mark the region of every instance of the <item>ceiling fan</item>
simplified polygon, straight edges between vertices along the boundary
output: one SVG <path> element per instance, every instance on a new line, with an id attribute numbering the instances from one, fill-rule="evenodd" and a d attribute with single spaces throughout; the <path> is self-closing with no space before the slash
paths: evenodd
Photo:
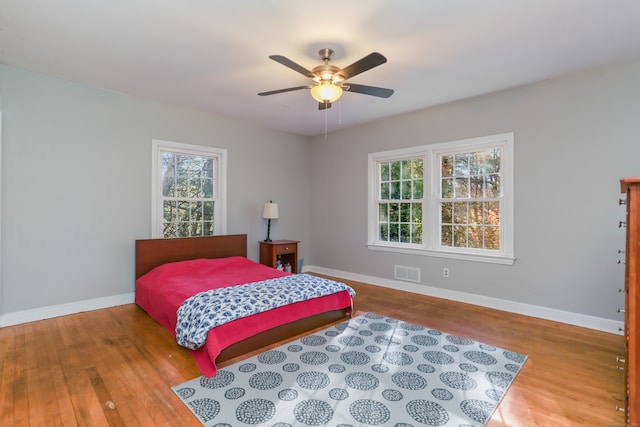
<path id="1" fill-rule="evenodd" d="M 331 104 L 339 99 L 344 91 L 352 92 L 384 98 L 388 98 L 395 92 L 391 89 L 350 83 L 345 81 L 357 75 L 387 62 L 386 58 L 379 53 L 373 52 L 350 65 L 342 69 L 329 63 L 334 52 L 331 48 L 320 49 L 319 54 L 324 63 L 309 70 L 282 55 L 271 55 L 269 58 L 311 79 L 312 84 L 258 93 L 259 97 L 304 89 L 310 89 L 311 96 L 319 103 L 319 110 L 325 110 L 331 107 Z"/>

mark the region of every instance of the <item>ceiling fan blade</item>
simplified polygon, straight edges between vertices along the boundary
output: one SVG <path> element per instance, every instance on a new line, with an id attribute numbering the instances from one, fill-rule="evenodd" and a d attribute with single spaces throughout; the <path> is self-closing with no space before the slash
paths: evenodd
<path id="1" fill-rule="evenodd" d="M 330 103 L 324 103 L 320 102 L 318 106 L 318 109 L 321 110 L 325 110 L 329 108 L 331 108 L 332 104 Z"/>
<path id="2" fill-rule="evenodd" d="M 363 72 L 383 64 L 387 62 L 387 59 L 381 53 L 374 52 L 348 66 L 342 69 L 339 73 L 343 76 L 345 80 L 350 78 Z"/>
<path id="3" fill-rule="evenodd" d="M 291 60 L 281 55 L 270 55 L 269 58 L 305 76 L 310 78 L 314 78 L 316 76 L 312 72 Z"/>
<path id="4" fill-rule="evenodd" d="M 346 83 L 342 86 L 344 90 L 351 92 L 369 95 L 383 98 L 387 98 L 391 96 L 394 92 L 394 90 L 385 88 L 363 85 L 348 83 Z"/>
<path id="5" fill-rule="evenodd" d="M 308 86 L 300 86 L 270 91 L 258 93 L 259 96 L 266 96 L 281 93 L 299 90 L 304 89 L 308 89 L 311 87 L 307 85 Z"/>

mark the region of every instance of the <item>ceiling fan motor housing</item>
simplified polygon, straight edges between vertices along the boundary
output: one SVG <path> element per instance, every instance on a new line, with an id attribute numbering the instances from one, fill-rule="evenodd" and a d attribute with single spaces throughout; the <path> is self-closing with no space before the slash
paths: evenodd
<path id="1" fill-rule="evenodd" d="M 344 80 L 343 76 L 339 74 L 341 68 L 331 65 L 326 64 L 312 68 L 312 73 L 316 76 L 313 80 L 318 83 L 323 82 L 330 82 L 336 84 L 340 83 Z"/>

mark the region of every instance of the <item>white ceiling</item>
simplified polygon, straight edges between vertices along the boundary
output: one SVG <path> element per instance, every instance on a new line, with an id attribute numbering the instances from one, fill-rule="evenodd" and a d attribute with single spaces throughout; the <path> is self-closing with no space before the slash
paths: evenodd
<path id="1" fill-rule="evenodd" d="M 325 119 L 330 131 L 439 104 L 541 80 L 600 65 L 640 58 L 640 0 L 327 0 L 316 2 L 293 0 L 0 0 L 0 63 L 159 101 L 205 110 L 228 117 L 302 135 L 317 135 L 325 132 Z M 336 51 L 332 63 L 343 68 L 375 50 L 386 56 L 389 62 L 352 78 L 350 82 L 395 89 L 395 95 L 386 99 L 348 92 L 329 111 L 320 111 L 306 89 L 259 98 L 258 92 L 308 84 L 309 79 L 269 59 L 269 55 L 280 54 L 309 69 L 321 64 L 317 51 L 328 46 Z"/>

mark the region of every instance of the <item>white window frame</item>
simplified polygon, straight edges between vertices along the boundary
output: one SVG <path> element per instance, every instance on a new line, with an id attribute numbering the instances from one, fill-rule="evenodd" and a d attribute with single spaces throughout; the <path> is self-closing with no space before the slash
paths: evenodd
<path id="1" fill-rule="evenodd" d="M 213 157 L 217 159 L 216 175 L 214 181 L 215 188 L 214 193 L 216 195 L 214 209 L 214 235 L 227 234 L 227 150 L 213 147 L 194 145 L 155 139 L 152 142 L 152 209 L 152 238 L 163 238 L 163 218 L 162 177 L 162 152 L 177 153 L 194 156 Z"/>
<path id="2" fill-rule="evenodd" d="M 502 264 L 512 265 L 515 261 L 514 252 L 514 212 L 513 208 L 514 192 L 514 133 L 500 134 L 374 153 L 368 154 L 368 238 L 367 247 L 371 250 L 383 251 Z M 440 231 L 440 158 L 445 155 L 489 149 L 490 148 L 501 148 L 501 182 L 502 194 L 500 204 L 500 251 L 478 249 L 441 246 Z M 393 161 L 424 156 L 423 237 L 422 244 L 401 243 L 381 241 L 378 237 L 378 202 L 379 186 L 378 182 L 379 172 L 378 165 L 383 162 Z"/>

